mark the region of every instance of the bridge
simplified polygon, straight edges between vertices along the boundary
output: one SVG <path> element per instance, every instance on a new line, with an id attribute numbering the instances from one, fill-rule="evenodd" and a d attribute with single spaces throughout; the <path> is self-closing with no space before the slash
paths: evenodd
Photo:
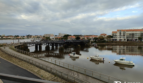
<path id="1" fill-rule="evenodd" d="M 44 41 L 41 41 L 37 42 L 39 41 L 33 42 L 21 42 L 24 44 L 47 44 L 45 45 L 49 44 L 53 44 L 51 43 L 58 44 L 70 44 L 68 43 L 72 44 L 70 43 L 75 44 L 86 43 L 90 41 L 86 40 L 42 40 Z"/>
<path id="2" fill-rule="evenodd" d="M 54 50 L 54 47 L 58 48 L 58 46 L 60 46 L 67 45 L 67 46 L 71 45 L 75 45 L 75 46 L 79 45 L 83 46 L 81 45 L 85 45 L 90 42 L 87 40 L 53 40 L 55 41 L 51 40 L 46 40 L 44 41 L 30 42 L 21 42 L 20 44 L 26 45 L 25 44 L 29 47 L 34 46 L 35 46 L 35 51 L 38 51 L 38 47 L 40 52 L 41 50 L 42 52 L 42 45 L 46 45 L 45 49 L 48 50 L 49 50 L 49 46 L 52 46 L 52 50 Z M 21 49 L 22 47 L 22 45 L 20 45 L 15 48 Z"/>

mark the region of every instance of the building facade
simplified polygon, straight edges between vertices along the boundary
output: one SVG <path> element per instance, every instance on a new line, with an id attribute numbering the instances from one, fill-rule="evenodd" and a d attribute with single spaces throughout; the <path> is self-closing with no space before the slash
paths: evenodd
<path id="1" fill-rule="evenodd" d="M 55 35 L 53 34 L 45 34 L 42 36 L 47 37 L 48 37 L 52 40 L 55 40 Z"/>
<path id="2" fill-rule="evenodd" d="M 68 40 L 75 40 L 76 37 L 74 36 L 68 36 Z"/>
<path id="3" fill-rule="evenodd" d="M 66 35 L 68 34 L 60 33 L 59 33 L 58 37 L 64 37 L 62 36 Z"/>
<path id="4" fill-rule="evenodd" d="M 142 37 L 143 40 L 143 29 L 120 29 L 122 30 L 112 31 L 112 37 L 113 35 L 112 41 L 138 41 L 138 37 Z"/>

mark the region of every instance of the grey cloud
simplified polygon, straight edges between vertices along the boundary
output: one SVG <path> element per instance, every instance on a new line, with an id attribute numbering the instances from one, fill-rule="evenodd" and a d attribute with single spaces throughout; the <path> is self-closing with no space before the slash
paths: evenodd
<path id="1" fill-rule="evenodd" d="M 111 34 L 112 31 L 118 29 L 123 28 L 127 28 L 142 27 L 143 25 L 141 22 L 143 22 L 143 16 L 141 15 L 135 18 L 133 18 L 122 20 L 115 20 L 107 21 L 101 20 L 95 21 L 92 19 L 97 18 L 99 17 L 97 16 L 108 14 L 106 13 L 109 13 L 104 11 L 109 11 L 126 6 L 133 5 L 137 3 L 142 2 L 142 0 L 54 0 L 57 2 L 50 3 L 50 1 L 55 1 L 53 0 L 49 0 L 49 2 L 46 0 L 1 0 L 0 3 L 0 34 L 31 34 L 41 34 L 52 33 L 57 34 L 61 32 L 63 33 L 78 34 L 95 34 L 99 35 L 100 33 L 104 33 Z M 92 13 L 95 12 L 103 12 L 96 15 L 90 16 L 90 15 L 86 17 L 80 19 L 72 19 L 72 18 L 76 17 L 77 15 L 82 14 Z M 29 19 L 23 19 L 19 16 L 23 15 L 28 16 Z M 68 19 L 71 19 L 73 20 L 68 21 L 64 21 Z M 143 9 L 143 6 L 138 7 Z"/>

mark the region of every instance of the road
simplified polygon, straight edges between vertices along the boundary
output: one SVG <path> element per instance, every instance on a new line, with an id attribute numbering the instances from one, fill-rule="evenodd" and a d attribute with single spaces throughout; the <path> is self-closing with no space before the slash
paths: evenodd
<path id="1" fill-rule="evenodd" d="M 1 57 L 0 59 L 0 73 L 3 73 L 8 74 L 21 76 L 33 78 L 40 79 L 40 78 L 29 72 L 28 71 L 21 68 L 7 61 L 2 59 Z M 2 83 L 19 83 L 21 82 L 17 82 L 6 80 L 0 79 L 4 82 Z M 0 83 L 1 83 L 1 82 L 0 81 Z"/>

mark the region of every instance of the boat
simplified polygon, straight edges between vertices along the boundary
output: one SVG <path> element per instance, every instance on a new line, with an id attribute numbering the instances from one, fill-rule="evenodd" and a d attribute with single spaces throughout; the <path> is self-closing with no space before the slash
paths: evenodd
<path id="1" fill-rule="evenodd" d="M 100 55 L 95 55 L 97 56 L 90 56 L 91 59 L 99 61 L 104 61 L 104 58 L 100 57 L 98 56 Z"/>
<path id="2" fill-rule="evenodd" d="M 74 52 L 72 52 L 72 53 L 68 55 L 71 57 L 77 58 L 81 55 L 78 55 Z"/>
<path id="3" fill-rule="evenodd" d="M 125 61 L 125 58 L 120 58 L 119 60 L 115 60 L 114 59 L 115 63 L 126 65 L 134 65 L 132 66 L 136 65 L 131 61 Z"/>

